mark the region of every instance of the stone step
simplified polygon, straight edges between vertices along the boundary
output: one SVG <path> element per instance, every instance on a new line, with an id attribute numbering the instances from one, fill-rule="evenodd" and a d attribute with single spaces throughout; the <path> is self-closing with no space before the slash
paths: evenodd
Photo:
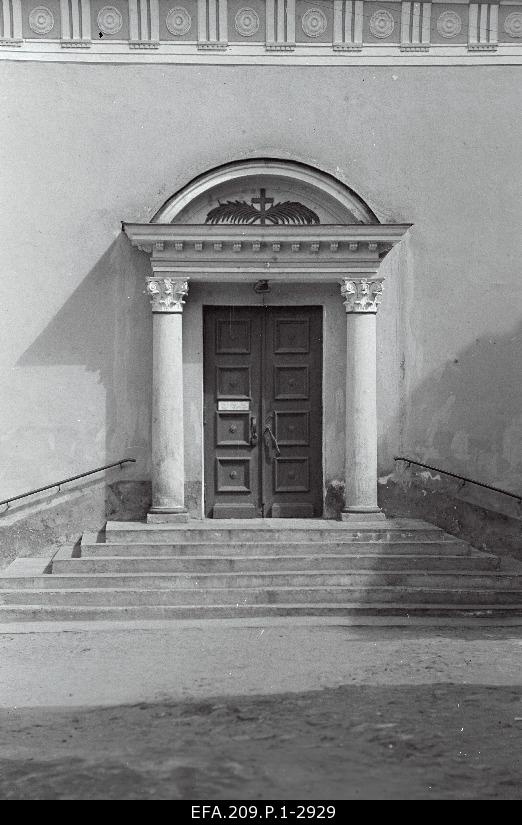
<path id="1" fill-rule="evenodd" d="M 241 526 L 222 528 L 194 526 L 186 527 L 164 527 L 160 525 L 148 525 L 137 523 L 107 523 L 105 535 L 105 543 L 172 544 L 197 543 L 243 543 L 247 542 L 274 543 L 325 541 L 347 542 L 352 540 L 385 542 L 395 540 L 437 541 L 454 540 L 454 537 L 448 535 L 438 528 L 428 526 L 414 530 L 397 528 L 354 528 L 339 526 L 340 522 L 331 522 L 319 521 L 320 526 L 292 528 L 270 528 Z"/>
<path id="2" fill-rule="evenodd" d="M 123 607 L 109 606 L 64 607 L 21 605 L 12 606 L 0 605 L 0 623 L 58 621 L 143 621 L 193 619 L 198 620 L 256 618 L 263 619 L 277 617 L 328 617 L 341 619 L 350 617 L 364 624 L 365 619 L 376 617 L 404 617 L 413 621 L 429 617 L 441 618 L 454 617 L 461 619 L 511 619 L 522 615 L 522 605 L 503 605 L 470 603 L 466 605 L 448 603 L 432 604 L 412 603 L 393 603 L 369 605 L 348 603 L 338 604 L 276 604 L 236 605 L 132 606 Z"/>
<path id="3" fill-rule="evenodd" d="M 159 558 L 168 558 L 170 572 L 205 573 L 259 572 L 298 571 L 308 572 L 333 571 L 343 571 L 353 569 L 353 554 L 342 553 L 340 554 L 311 555 L 272 555 L 222 556 L 218 557 L 208 556 L 181 556 L 163 555 Z M 371 560 L 368 569 L 378 571 L 380 568 L 379 561 L 382 556 L 364 553 L 365 558 Z M 103 556 L 93 556 L 89 554 L 82 558 L 89 559 L 107 558 Z M 469 555 L 457 557 L 473 560 L 478 556 Z M 456 557 L 451 555 L 450 561 Z M 438 558 L 448 558 L 443 555 Z"/>
<path id="4" fill-rule="evenodd" d="M 395 554 L 461 555 L 470 556 L 473 551 L 469 545 L 461 541 L 443 541 L 439 540 L 421 542 L 417 540 L 381 542 L 360 541 L 356 540 L 348 542 L 325 541 L 274 543 L 244 542 L 240 543 L 198 543 L 160 544 L 104 543 L 81 541 L 81 558 L 101 557 L 174 556 L 202 557 L 219 561 L 218 556 L 243 556 L 264 557 L 290 556 L 299 557 L 308 554 L 317 558 L 328 555 L 361 553 L 368 554 Z"/>
<path id="5" fill-rule="evenodd" d="M 198 574 L 187 575 L 172 573 L 122 573 L 115 575 L 110 573 L 86 574 L 53 574 L 0 577 L 0 592 L 17 589 L 101 589 L 105 588 L 158 590 L 182 588 L 204 588 L 216 585 L 225 587 L 225 581 L 238 588 L 253 586 L 254 581 L 263 584 L 276 581 L 292 585 L 299 579 L 313 585 L 327 582 L 336 586 L 341 583 L 362 588 L 370 586 L 431 587 L 438 589 L 445 587 L 455 588 L 506 589 L 522 587 L 522 578 L 513 574 L 484 571 L 477 573 L 466 571 L 429 571 L 421 569 L 417 571 L 406 570 L 388 571 L 363 570 L 352 572 L 334 571 L 321 571 L 316 574 L 304 571 L 281 571 L 277 573 Z"/>
<path id="6" fill-rule="evenodd" d="M 351 572 L 333 569 L 320 571 L 287 570 L 273 571 L 225 573 L 143 573 L 139 574 L 123 573 L 116 575 L 110 573 L 94 574 L 61 574 L 0 578 L 0 592 L 17 589 L 80 589 L 95 588 L 142 589 L 152 590 L 163 589 L 246 588 L 288 586 L 302 587 L 315 586 L 353 586 L 362 588 L 378 586 L 423 587 L 462 589 L 522 589 L 522 575 L 486 571 L 480 572 L 411 570 L 387 571 L 364 570 Z"/>
<path id="7" fill-rule="evenodd" d="M 469 571 L 494 570 L 500 565 L 497 557 L 478 553 L 470 556 L 455 556 L 392 554 L 373 555 L 357 554 L 344 555 L 343 569 L 384 571 L 389 570 L 460 570 Z M 170 557 L 129 557 L 120 556 L 116 557 L 59 559 L 52 562 L 52 573 L 93 573 L 175 573 L 179 568 L 179 559 Z"/>
<path id="8" fill-rule="evenodd" d="M 343 603 L 361 604 L 384 603 L 448 604 L 463 605 L 469 604 L 518 605 L 522 608 L 522 590 L 464 588 L 405 587 L 301 586 L 266 585 L 258 587 L 242 588 L 228 587 L 173 589 L 118 589 L 110 588 L 23 590 L 0 590 L 0 604 L 9 605 L 27 604 L 57 606 L 80 606 L 99 605 L 107 607 L 114 606 L 208 605 L 311 604 L 317 603 L 333 605 Z"/>

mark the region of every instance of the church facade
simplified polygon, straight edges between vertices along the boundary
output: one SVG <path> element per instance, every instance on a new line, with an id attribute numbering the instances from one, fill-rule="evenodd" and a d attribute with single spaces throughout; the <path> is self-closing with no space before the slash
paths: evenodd
<path id="1" fill-rule="evenodd" d="M 521 107 L 522 4 L 425 3 L 328 0 L 189 0 L 177 6 L 160 0 L 46 0 L 40 7 L 27 0 L 6 0 L 1 11 L 0 67 L 3 93 L 2 130 L 3 316 L 0 499 L 129 456 L 136 462 L 124 471 L 129 515 L 139 518 L 143 485 L 152 485 L 146 512 L 150 522 L 263 517 L 382 519 L 388 511 L 388 496 L 408 494 L 394 457 L 403 456 L 513 492 L 522 489 L 522 404 L 520 371 L 522 153 L 518 113 Z M 476 503 L 506 513 L 506 499 L 489 495 Z M 417 478 L 429 487 L 445 477 Z"/>

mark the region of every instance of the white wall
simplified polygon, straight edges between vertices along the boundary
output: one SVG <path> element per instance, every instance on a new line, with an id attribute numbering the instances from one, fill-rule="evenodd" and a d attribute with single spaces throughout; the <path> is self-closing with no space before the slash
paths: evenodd
<path id="1" fill-rule="evenodd" d="M 0 497 L 133 453 L 138 457 L 134 476 L 145 479 L 149 472 L 151 318 L 142 283 L 149 263 L 120 233 L 120 220 L 147 221 L 173 192 L 197 174 L 228 161 L 255 156 L 291 158 L 316 166 L 338 177 L 361 195 L 384 221 L 415 223 L 409 237 L 384 262 L 387 284 L 379 317 L 379 412 L 381 472 L 391 469 L 393 453 L 402 451 L 513 489 L 522 482 L 522 410 L 520 370 L 522 151 L 517 117 L 522 105 L 521 70 L 515 67 L 245 67 L 77 65 L 4 61 L 0 67 L 1 271 L 0 332 Z M 327 440 L 331 454 L 342 435 L 336 423 Z"/>

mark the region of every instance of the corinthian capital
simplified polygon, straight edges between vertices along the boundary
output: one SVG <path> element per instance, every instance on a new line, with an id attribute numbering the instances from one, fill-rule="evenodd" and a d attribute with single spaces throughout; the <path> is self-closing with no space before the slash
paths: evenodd
<path id="1" fill-rule="evenodd" d="M 184 299 L 188 293 L 188 281 L 184 280 L 179 280 L 169 277 L 152 276 L 147 278 L 147 283 L 146 287 L 150 300 L 153 312 L 176 313 L 181 313 L 183 310 Z"/>
<path id="2" fill-rule="evenodd" d="M 344 303 L 347 313 L 376 313 L 377 309 L 382 297 L 383 288 L 382 279 L 371 280 L 364 278 L 356 278 L 352 279 L 346 279 L 341 282 L 341 293 L 344 299 Z"/>

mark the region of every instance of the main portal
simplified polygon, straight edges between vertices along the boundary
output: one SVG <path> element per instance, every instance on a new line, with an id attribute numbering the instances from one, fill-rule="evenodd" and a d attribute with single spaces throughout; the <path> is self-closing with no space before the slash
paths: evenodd
<path id="1" fill-rule="evenodd" d="M 205 515 L 216 518 L 289 517 L 313 517 L 322 515 L 322 307 L 204 307 Z"/>

